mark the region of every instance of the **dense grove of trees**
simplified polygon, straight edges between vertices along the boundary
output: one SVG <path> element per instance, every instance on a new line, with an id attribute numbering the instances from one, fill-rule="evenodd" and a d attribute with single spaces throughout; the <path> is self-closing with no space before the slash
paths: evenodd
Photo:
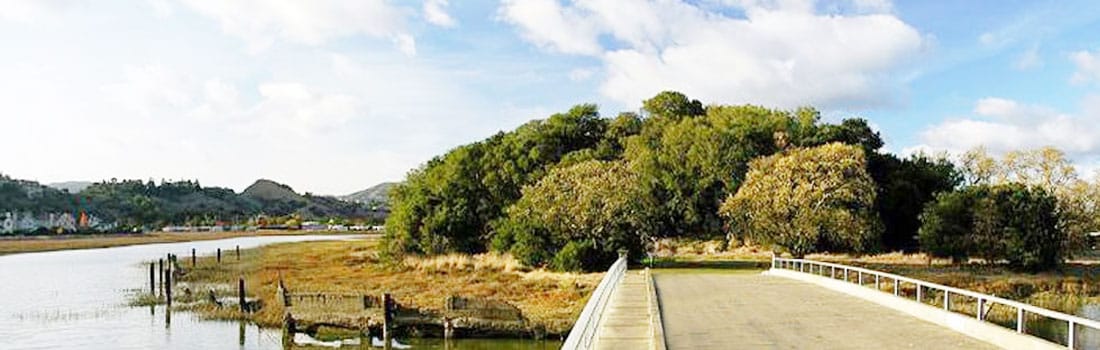
<path id="1" fill-rule="evenodd" d="M 916 249 L 920 209 L 938 192 L 954 188 L 960 177 L 949 162 L 920 156 L 903 159 L 880 152 L 883 142 L 863 119 L 848 119 L 836 124 L 822 123 L 815 109 L 778 110 L 755 106 L 704 105 L 677 92 L 665 92 L 643 102 L 642 114 L 624 113 L 612 118 L 600 118 L 595 105 L 583 105 L 458 148 L 433 159 L 408 175 L 407 180 L 391 192 L 392 213 L 387 222 L 387 242 L 390 252 L 429 254 L 494 250 L 512 252 L 529 263 L 562 269 L 591 268 L 605 265 L 617 249 L 628 249 L 640 257 L 641 244 L 662 237 L 722 238 L 754 234 L 727 222 L 718 212 L 723 203 L 741 188 L 753 159 L 835 143 L 850 145 L 845 153 L 858 158 L 869 196 L 861 213 L 869 215 L 868 224 L 876 227 L 858 244 L 834 241 L 834 246 L 865 251 L 884 249 Z M 628 195 L 634 201 L 621 201 Z"/>

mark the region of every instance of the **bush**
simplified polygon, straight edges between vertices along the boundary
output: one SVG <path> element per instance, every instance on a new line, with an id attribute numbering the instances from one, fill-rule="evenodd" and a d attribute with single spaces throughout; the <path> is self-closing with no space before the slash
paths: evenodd
<path id="1" fill-rule="evenodd" d="M 607 259 L 604 253 L 597 250 L 592 242 L 587 240 L 582 241 L 572 241 L 566 244 L 554 257 L 550 265 L 553 270 L 574 272 L 583 271 L 593 271 L 607 268 L 599 263 Z"/>
<path id="2" fill-rule="evenodd" d="M 960 191 L 940 195 L 926 207 L 922 219 L 920 238 L 922 249 L 934 256 L 951 258 L 957 261 L 972 257 L 980 257 L 991 263 L 1005 262 L 1013 269 L 1033 272 L 1055 268 L 1061 265 L 1063 259 L 1065 234 L 1061 227 L 1056 198 L 1041 188 L 1015 184 L 993 186 L 983 185 L 970 187 Z"/>

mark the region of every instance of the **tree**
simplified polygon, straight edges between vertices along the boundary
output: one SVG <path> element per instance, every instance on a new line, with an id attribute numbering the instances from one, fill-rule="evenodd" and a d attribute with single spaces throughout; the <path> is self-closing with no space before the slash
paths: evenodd
<path id="1" fill-rule="evenodd" d="M 520 198 L 522 187 L 535 183 L 565 158 L 573 162 L 599 158 L 592 151 L 606 139 L 607 120 L 600 118 L 595 105 L 586 104 L 573 107 L 568 112 L 555 114 L 544 120 L 535 120 L 507 133 L 499 133 L 483 141 L 459 147 L 430 161 L 421 168 L 409 174 L 404 184 L 397 187 L 391 195 L 392 210 L 387 223 L 387 247 L 394 253 L 408 252 L 433 254 L 447 252 L 479 252 L 488 249 L 485 238 L 490 229 L 490 224 L 504 215 L 505 209 Z M 610 154 L 605 157 L 616 158 L 619 154 Z M 615 147 L 607 146 L 613 153 Z"/>
<path id="2" fill-rule="evenodd" d="M 863 150 L 858 147 L 836 143 L 832 143 L 816 147 L 793 149 L 783 153 L 754 160 L 741 188 L 722 205 L 721 214 L 730 219 L 731 230 L 758 243 L 776 245 L 798 256 L 821 250 L 845 250 L 865 252 L 876 248 L 881 230 L 881 225 L 873 207 L 875 199 L 875 187 L 866 169 L 866 161 Z"/>
<path id="3" fill-rule="evenodd" d="M 642 110 L 649 114 L 651 118 L 664 118 L 679 119 L 685 117 L 700 116 L 705 113 L 702 103 L 697 100 L 692 100 L 683 94 L 675 91 L 665 91 L 643 102 Z"/>
<path id="4" fill-rule="evenodd" d="M 918 231 L 921 226 L 920 216 L 927 203 L 935 199 L 936 194 L 951 191 L 961 182 L 961 176 L 952 163 L 943 157 L 937 158 L 919 154 L 901 160 L 894 155 L 873 153 L 869 157 L 869 171 L 876 184 L 877 195 L 875 205 L 884 226 L 882 242 L 885 249 L 913 251 L 919 248 Z"/>
<path id="5" fill-rule="evenodd" d="M 982 257 L 988 264 L 1004 261 L 1014 269 L 1034 272 L 1058 267 L 1063 261 L 1065 234 L 1059 212 L 1057 199 L 1041 187 L 1014 183 L 997 185 L 976 185 L 957 192 L 939 195 L 934 203 L 930 203 L 922 216 L 923 223 L 920 232 L 922 248 L 933 256 L 950 257 L 957 262 L 969 257 Z"/>
<path id="6" fill-rule="evenodd" d="M 536 266 L 548 264 L 558 270 L 601 270 L 616 258 L 618 249 L 627 249 L 639 256 L 646 238 L 654 233 L 653 217 L 656 206 L 639 185 L 639 178 L 624 162 L 591 160 L 566 167 L 556 168 L 536 184 L 524 188 L 522 198 L 507 210 L 507 217 L 495 223 L 493 245 L 495 249 L 510 251 L 526 263 Z"/>

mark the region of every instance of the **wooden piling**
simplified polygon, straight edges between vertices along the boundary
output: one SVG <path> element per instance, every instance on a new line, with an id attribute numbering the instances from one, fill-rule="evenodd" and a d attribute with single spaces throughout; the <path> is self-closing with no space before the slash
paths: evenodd
<path id="1" fill-rule="evenodd" d="M 238 261 L 240 261 L 240 248 L 238 244 L 235 248 L 235 253 L 237 262 Z"/>
<path id="2" fill-rule="evenodd" d="M 243 276 L 239 277 L 238 290 L 238 299 L 241 313 L 245 313 L 247 310 L 246 306 L 245 293 L 245 282 Z"/>
<path id="3" fill-rule="evenodd" d="M 443 320 L 443 331 L 444 339 L 453 339 L 454 335 L 454 326 L 453 321 L 449 318 L 445 317 Z"/>
<path id="4" fill-rule="evenodd" d="M 170 270 L 165 274 L 165 290 L 166 302 L 167 308 L 170 308 L 172 304 L 172 274 Z"/>
<path id="5" fill-rule="evenodd" d="M 196 251 L 196 249 L 192 248 L 191 253 L 191 262 L 192 268 L 195 268 L 197 264 Z"/>
<path id="6" fill-rule="evenodd" d="M 289 348 L 293 340 L 294 333 L 296 332 L 296 323 L 292 316 L 289 312 L 285 314 L 284 319 L 283 330 L 284 328 L 283 336 L 283 340 L 284 348 Z"/>
<path id="7" fill-rule="evenodd" d="M 217 250 L 217 257 L 216 259 L 218 264 L 220 264 L 222 259 L 221 258 L 221 250 L 219 247 Z"/>
<path id="8" fill-rule="evenodd" d="M 382 293 L 383 319 L 383 337 L 384 349 L 391 349 L 391 345 L 393 336 L 393 315 L 394 303 L 390 294 L 388 293 Z"/>
<path id="9" fill-rule="evenodd" d="M 157 292 L 156 288 L 155 279 L 156 269 L 155 271 L 156 264 L 151 262 L 150 264 L 149 271 L 149 275 L 150 281 L 149 279 L 150 292 L 155 296 Z"/>
<path id="10" fill-rule="evenodd" d="M 162 259 L 158 259 L 158 272 L 160 280 L 159 286 L 160 290 L 158 294 L 159 296 L 163 296 L 164 294 L 165 272 L 164 274 L 164 260 Z"/>

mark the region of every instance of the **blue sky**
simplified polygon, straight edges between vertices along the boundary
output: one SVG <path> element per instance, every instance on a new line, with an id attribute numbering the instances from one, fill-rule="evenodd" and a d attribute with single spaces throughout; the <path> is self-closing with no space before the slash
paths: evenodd
<path id="1" fill-rule="evenodd" d="M 662 90 L 678 90 L 709 104 L 756 104 L 784 108 L 808 105 L 820 108 L 828 121 L 857 115 L 867 118 L 883 133 L 890 151 L 904 154 L 918 150 L 959 152 L 981 144 L 994 152 L 1050 145 L 1065 150 L 1085 174 L 1100 165 L 1100 6 L 1084 1 L 957 1 L 811 0 L 503 0 L 499 1 L 265 0 L 148 0 L 144 1 L 0 0 L 0 173 L 45 182 L 118 178 L 189 179 L 240 190 L 261 176 L 286 183 L 300 191 L 338 195 L 402 177 L 410 169 L 451 148 L 582 103 L 598 103 L 604 116 L 637 109 L 641 100 Z"/>

